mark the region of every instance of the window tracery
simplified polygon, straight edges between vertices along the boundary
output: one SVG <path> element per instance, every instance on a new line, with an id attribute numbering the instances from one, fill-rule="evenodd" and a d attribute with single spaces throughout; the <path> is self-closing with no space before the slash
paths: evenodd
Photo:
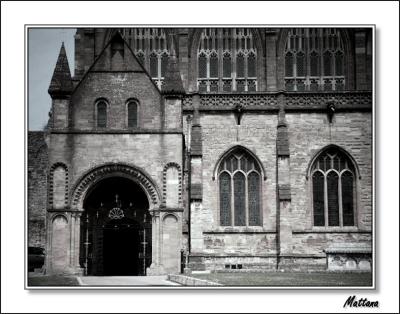
<path id="1" fill-rule="evenodd" d="M 258 226 L 262 225 L 261 216 L 261 170 L 256 160 L 242 149 L 237 149 L 224 158 L 219 167 L 219 182 L 220 204 L 220 226 Z"/>
<path id="2" fill-rule="evenodd" d="M 355 169 L 350 159 L 343 153 L 338 150 L 331 148 L 321 154 L 314 162 L 311 173 L 312 182 L 313 214 L 314 226 L 327 226 L 331 227 L 338 226 L 354 226 L 355 218 L 354 219 L 355 205 Z"/>
<path id="3" fill-rule="evenodd" d="M 345 82 L 344 69 L 344 48 L 340 33 L 338 29 L 330 28 L 294 28 L 289 30 L 288 36 L 285 49 L 285 82 L 286 90 L 291 91 L 305 91 L 303 90 L 318 91 L 343 90 Z"/>
<path id="4" fill-rule="evenodd" d="M 197 84 L 199 92 L 229 92 L 233 91 L 244 92 L 251 92 L 257 90 L 257 75 L 256 71 L 257 53 L 253 37 L 250 29 L 242 28 L 223 28 L 219 29 L 207 28 L 202 31 L 197 55 L 198 61 L 198 75 Z"/>

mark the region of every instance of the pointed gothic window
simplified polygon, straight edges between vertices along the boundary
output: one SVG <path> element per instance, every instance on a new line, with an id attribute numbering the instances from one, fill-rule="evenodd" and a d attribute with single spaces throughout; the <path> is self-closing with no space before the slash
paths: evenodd
<path id="1" fill-rule="evenodd" d="M 157 56 L 156 54 L 152 54 L 151 56 L 150 54 L 150 74 L 152 78 L 157 78 L 158 74 L 158 61 Z"/>
<path id="2" fill-rule="evenodd" d="M 102 100 L 101 100 L 96 103 L 96 124 L 98 128 L 103 128 L 107 127 L 107 105 L 106 101 Z"/>
<path id="3" fill-rule="evenodd" d="M 354 191 L 355 185 L 354 181 L 355 169 L 352 162 L 347 155 L 340 150 L 333 148 L 329 148 L 321 153 L 315 161 L 312 166 L 311 176 L 312 180 L 313 218 L 314 226 L 323 226 L 327 227 L 344 226 L 355 226 L 355 204 L 356 200 Z"/>
<path id="4" fill-rule="evenodd" d="M 261 203 L 261 171 L 256 160 L 243 149 L 236 149 L 224 158 L 219 167 L 219 176 L 220 222 L 221 226 L 262 226 Z"/>
<path id="5" fill-rule="evenodd" d="M 256 66 L 257 52 L 254 41 L 252 32 L 248 29 L 240 28 L 222 28 L 218 29 L 210 28 L 206 28 L 202 32 L 198 48 L 198 85 L 199 91 L 204 89 L 205 85 L 207 92 L 255 91 L 257 87 L 257 79 Z"/>
<path id="6" fill-rule="evenodd" d="M 337 90 L 343 90 L 345 81 L 344 70 L 345 61 L 344 54 L 344 47 L 340 31 L 333 28 L 309 28 L 303 29 L 299 28 L 289 29 L 285 50 L 285 85 L 288 90 L 298 91 Z"/>
<path id="7" fill-rule="evenodd" d="M 230 78 L 231 76 L 231 57 L 229 53 L 225 53 L 223 57 L 223 77 L 226 78 Z"/>
<path id="8" fill-rule="evenodd" d="M 139 62 L 143 65 L 159 88 L 162 88 L 167 63 L 170 52 L 170 44 L 167 39 L 167 35 L 164 29 L 160 28 L 137 28 L 133 29 L 129 28 L 125 28 L 120 30 L 124 37 L 139 60 Z"/>

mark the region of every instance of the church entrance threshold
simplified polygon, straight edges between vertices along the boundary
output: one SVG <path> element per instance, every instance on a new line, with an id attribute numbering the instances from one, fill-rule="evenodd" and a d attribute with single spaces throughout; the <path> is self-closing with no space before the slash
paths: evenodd
<path id="1" fill-rule="evenodd" d="M 147 198 L 142 189 L 134 182 L 126 178 L 117 177 L 105 178 L 95 185 L 88 195 L 84 203 L 86 212 L 81 227 L 81 263 L 86 275 L 103 276 L 141 276 L 146 275 L 146 269 L 151 265 L 151 219 L 148 209 L 148 203 Z"/>

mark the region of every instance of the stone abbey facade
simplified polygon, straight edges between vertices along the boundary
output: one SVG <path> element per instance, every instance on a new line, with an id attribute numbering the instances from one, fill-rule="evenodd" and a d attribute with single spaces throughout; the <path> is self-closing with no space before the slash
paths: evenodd
<path id="1" fill-rule="evenodd" d="M 47 128 L 42 132 L 28 132 L 28 245 L 42 247 L 46 250 L 45 273 L 68 273 L 94 275 L 132 275 L 178 273 L 185 268 L 194 270 L 255 269 L 278 270 L 370 270 L 372 266 L 373 209 L 372 154 L 373 101 L 372 90 L 373 30 L 369 28 L 143 28 L 121 29 L 81 28 L 75 34 L 75 70 L 72 74 L 62 45 L 48 92 L 53 100 Z"/>

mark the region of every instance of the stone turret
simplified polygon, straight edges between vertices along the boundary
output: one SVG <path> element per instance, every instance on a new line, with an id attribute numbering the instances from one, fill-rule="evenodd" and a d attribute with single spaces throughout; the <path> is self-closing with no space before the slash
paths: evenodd
<path id="1" fill-rule="evenodd" d="M 65 49 L 63 42 L 62 44 L 59 55 L 50 84 L 48 91 L 52 99 L 52 113 L 50 119 L 51 122 L 49 126 L 56 129 L 61 128 L 66 128 L 68 125 L 68 113 L 69 101 L 71 94 L 73 90 L 73 84 L 71 74 Z"/>
<path id="2" fill-rule="evenodd" d="M 64 42 L 62 44 L 56 65 L 54 71 L 48 91 L 52 99 L 63 98 L 70 95 L 73 89 L 72 79 L 67 57 L 64 45 Z"/>

